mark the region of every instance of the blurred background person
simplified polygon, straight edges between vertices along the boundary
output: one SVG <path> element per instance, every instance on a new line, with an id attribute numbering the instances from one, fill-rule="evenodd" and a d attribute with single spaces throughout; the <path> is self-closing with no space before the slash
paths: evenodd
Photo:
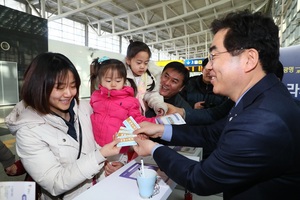
<path id="1" fill-rule="evenodd" d="M 211 80 L 210 69 L 205 66 L 211 64 L 208 62 L 208 58 L 205 58 L 202 63 L 202 74 L 198 76 L 196 76 L 190 77 L 186 85 L 180 93 L 185 100 L 190 104 L 192 108 L 196 109 L 211 108 L 221 104 L 229 98 L 227 97 L 213 93 L 213 85 L 211 84 Z"/>
<path id="2" fill-rule="evenodd" d="M 15 156 L 5 144 L 0 140 L 0 162 L 2 165 L 6 174 L 9 176 L 18 176 L 23 174 L 26 173 L 26 172 L 20 160 L 15 161 Z"/>

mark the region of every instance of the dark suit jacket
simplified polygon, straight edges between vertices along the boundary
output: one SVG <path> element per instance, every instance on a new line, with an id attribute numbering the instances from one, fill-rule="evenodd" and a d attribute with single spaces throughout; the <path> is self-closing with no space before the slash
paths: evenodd
<path id="1" fill-rule="evenodd" d="M 224 199 L 255 200 L 275 200 L 279 199 L 300 200 L 300 109 L 295 103 L 287 89 L 273 74 L 269 74 L 260 81 L 246 93 L 236 107 L 235 106 L 225 122 L 221 121 L 209 126 L 173 126 L 173 133 L 171 141 L 172 145 L 200 146 L 212 148 L 216 144 L 215 149 L 208 158 L 200 162 L 196 162 L 188 159 L 165 146 L 160 147 L 155 150 L 153 156 L 159 167 L 163 171 L 173 180 L 187 189 L 200 195 L 209 195 L 223 192 Z"/>
<path id="2" fill-rule="evenodd" d="M 225 117 L 229 114 L 229 112 L 235 104 L 232 100 L 228 99 L 222 103 L 221 104 L 214 107 L 203 109 L 185 109 L 186 113 L 186 117 L 185 118 L 186 124 L 191 125 L 206 125 L 214 123 L 219 120 Z"/>

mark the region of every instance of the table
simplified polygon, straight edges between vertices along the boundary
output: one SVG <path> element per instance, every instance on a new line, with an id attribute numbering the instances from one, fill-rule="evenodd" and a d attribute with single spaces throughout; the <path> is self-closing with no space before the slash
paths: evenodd
<path id="1" fill-rule="evenodd" d="M 142 157 L 140 156 L 135 159 L 131 161 L 118 170 L 109 176 L 102 180 L 92 187 L 75 198 L 74 200 L 97 200 L 101 199 L 112 200 L 120 199 L 125 200 L 129 200 L 144 199 L 139 196 L 138 188 L 135 177 L 136 177 L 135 172 L 140 166 L 140 160 L 143 159 L 146 167 L 155 169 L 160 177 L 158 183 L 160 188 L 160 192 L 152 197 L 151 200 L 163 200 L 167 199 L 177 184 L 166 176 L 163 172 L 158 169 L 157 165 L 152 156 Z M 176 147 L 172 146 L 170 147 L 185 156 L 191 159 L 198 161 L 202 159 L 202 148 L 186 147 L 178 146 Z"/>
<path id="2" fill-rule="evenodd" d="M 155 162 L 151 156 L 147 157 L 138 157 L 125 165 L 121 168 L 92 187 L 75 198 L 74 200 L 97 200 L 101 199 L 112 200 L 120 199 L 125 200 L 129 200 L 144 199 L 139 196 L 138 188 L 135 178 L 134 180 L 135 174 L 135 170 L 140 166 L 140 162 L 141 158 L 143 158 L 145 165 L 145 167 L 149 168 L 153 168 L 157 169 L 158 174 L 161 178 L 158 179 L 158 182 L 160 189 L 159 193 L 153 196 L 150 200 L 163 200 L 167 199 L 176 185 L 176 183 L 170 179 L 162 172 L 158 168 Z"/>

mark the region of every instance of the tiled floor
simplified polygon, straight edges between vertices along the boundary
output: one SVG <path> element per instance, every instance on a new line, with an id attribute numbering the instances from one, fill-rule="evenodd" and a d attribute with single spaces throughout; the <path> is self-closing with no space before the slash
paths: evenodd
<path id="1" fill-rule="evenodd" d="M 7 116 L 12 109 L 12 106 L 0 106 L 0 138 L 10 149 L 16 156 L 16 158 L 18 158 L 16 154 L 15 147 L 15 137 L 9 133 L 4 123 L 4 117 Z M 0 181 L 23 181 L 25 176 L 26 175 L 18 176 L 13 176 L 11 177 L 6 175 L 2 166 L 1 164 L 0 167 Z M 183 188 L 178 187 L 174 189 L 174 190 L 167 200 L 184 200 L 184 190 L 181 189 Z M 193 194 L 193 200 L 220 200 L 224 199 L 221 196 L 215 195 L 210 196 L 206 197 L 200 196 Z"/>

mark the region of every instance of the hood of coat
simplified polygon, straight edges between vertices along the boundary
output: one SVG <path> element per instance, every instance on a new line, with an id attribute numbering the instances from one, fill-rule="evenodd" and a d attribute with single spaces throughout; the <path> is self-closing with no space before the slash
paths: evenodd
<path id="1" fill-rule="evenodd" d="M 19 129 L 20 129 L 25 126 L 31 129 L 35 127 L 46 123 L 61 130 L 65 130 L 67 132 L 68 129 L 64 121 L 60 118 L 52 114 L 42 115 L 35 111 L 32 107 L 28 106 L 26 107 L 24 102 L 20 100 L 20 102 L 16 104 L 16 105 L 11 112 L 5 119 L 6 126 L 7 126 L 11 134 L 16 135 Z M 74 108 L 75 112 L 75 121 L 77 117 L 75 107 L 77 108 L 76 103 Z"/>
<path id="2" fill-rule="evenodd" d="M 109 90 L 106 88 L 100 85 L 99 84 L 99 89 L 98 93 L 99 91 L 102 97 L 103 96 L 109 98 L 109 97 L 113 98 L 115 97 L 120 98 L 124 98 L 130 96 L 134 97 L 134 92 L 133 88 L 129 86 L 125 86 L 120 90 Z"/>

